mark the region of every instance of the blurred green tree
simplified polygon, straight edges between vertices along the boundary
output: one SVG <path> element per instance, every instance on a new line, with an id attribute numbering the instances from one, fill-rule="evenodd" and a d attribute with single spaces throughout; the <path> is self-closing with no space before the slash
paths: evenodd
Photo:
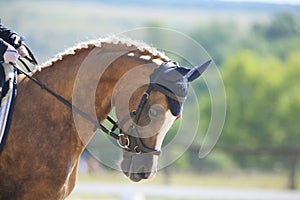
<path id="1" fill-rule="evenodd" d="M 285 12 L 281 13 L 275 14 L 269 25 L 265 25 L 255 24 L 253 27 L 254 31 L 264 36 L 266 40 L 272 41 L 284 38 L 297 36 L 300 32 L 300 27 L 295 16 L 292 13 L 288 12 Z"/>
<path id="2" fill-rule="evenodd" d="M 299 61 L 300 52 L 296 52 L 290 53 L 286 62 L 283 62 L 275 56 L 270 55 L 266 57 L 262 57 L 254 51 L 248 50 L 243 50 L 227 59 L 222 69 L 228 102 L 227 117 L 223 133 L 219 141 L 218 145 L 231 145 L 249 148 L 262 147 L 273 148 L 271 147 L 282 148 L 298 148 L 298 142 L 300 139 L 300 125 L 297 121 L 299 117 L 300 109 L 300 79 L 296 76 L 300 74 Z M 245 157 L 239 160 L 246 163 Z M 270 158 L 264 160 L 270 162 Z"/>
<path id="3" fill-rule="evenodd" d="M 279 57 L 283 60 L 286 59 L 290 51 L 294 51 L 299 50 L 300 42 L 300 29 L 299 16 L 291 12 L 285 12 L 279 13 L 274 14 L 269 24 L 262 24 L 257 22 L 253 25 L 252 30 L 247 37 L 243 42 L 243 47 L 254 49 L 252 50 L 258 51 L 262 54 L 273 54 Z"/>
<path id="4" fill-rule="evenodd" d="M 236 24 L 233 22 L 228 23 L 220 22 L 214 22 L 206 26 L 200 26 L 191 31 L 191 37 L 195 39 L 199 44 L 201 44 L 212 57 L 217 65 L 223 63 L 226 57 L 237 50 L 238 45 L 240 36 L 237 30 Z"/>

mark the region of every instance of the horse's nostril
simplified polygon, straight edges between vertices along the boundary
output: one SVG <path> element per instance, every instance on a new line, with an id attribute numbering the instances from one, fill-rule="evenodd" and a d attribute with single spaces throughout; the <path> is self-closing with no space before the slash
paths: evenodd
<path id="1" fill-rule="evenodd" d="M 146 167 L 144 167 L 144 166 L 140 168 L 137 173 L 140 178 L 144 179 L 148 179 L 150 176 L 151 172 L 148 171 Z"/>
<path id="2" fill-rule="evenodd" d="M 146 174 L 148 173 L 138 173 L 138 176 L 143 179 L 146 179 L 150 176 Z"/>

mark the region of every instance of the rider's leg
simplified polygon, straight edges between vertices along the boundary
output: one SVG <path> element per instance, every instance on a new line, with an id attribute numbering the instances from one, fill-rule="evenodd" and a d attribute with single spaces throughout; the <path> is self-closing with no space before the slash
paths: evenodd
<path id="1" fill-rule="evenodd" d="M 4 69 L 2 64 L 0 62 L 0 103 L 1 105 L 2 95 L 4 95 L 3 92 L 3 88 L 5 81 L 5 74 Z"/>

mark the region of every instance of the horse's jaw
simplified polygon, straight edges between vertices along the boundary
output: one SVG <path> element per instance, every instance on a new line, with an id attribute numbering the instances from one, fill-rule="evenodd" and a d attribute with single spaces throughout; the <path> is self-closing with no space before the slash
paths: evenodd
<path id="1" fill-rule="evenodd" d="M 123 154 L 123 158 L 121 162 L 121 168 L 124 174 L 131 180 L 135 182 L 140 182 L 138 181 L 150 179 L 156 174 L 157 170 L 157 164 L 158 156 L 156 155 L 148 154 L 144 153 L 140 154 L 135 154 L 128 152 L 124 151 Z"/>

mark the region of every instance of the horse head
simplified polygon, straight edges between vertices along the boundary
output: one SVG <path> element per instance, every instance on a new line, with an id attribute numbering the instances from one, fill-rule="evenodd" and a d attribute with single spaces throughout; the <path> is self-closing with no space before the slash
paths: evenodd
<path id="1" fill-rule="evenodd" d="M 120 112 L 116 107 L 116 113 L 118 117 L 121 130 L 120 139 L 119 143 L 124 150 L 121 164 L 121 168 L 124 174 L 132 180 L 136 182 L 153 177 L 157 170 L 157 164 L 158 156 L 161 150 L 163 139 L 175 120 L 179 118 L 182 112 L 183 104 L 187 97 L 189 88 L 189 83 L 198 78 L 210 64 L 211 59 L 203 64 L 190 69 L 178 66 L 175 62 L 164 62 L 150 74 L 150 83 L 143 85 L 134 91 L 131 96 L 129 102 L 129 108 Z"/>

